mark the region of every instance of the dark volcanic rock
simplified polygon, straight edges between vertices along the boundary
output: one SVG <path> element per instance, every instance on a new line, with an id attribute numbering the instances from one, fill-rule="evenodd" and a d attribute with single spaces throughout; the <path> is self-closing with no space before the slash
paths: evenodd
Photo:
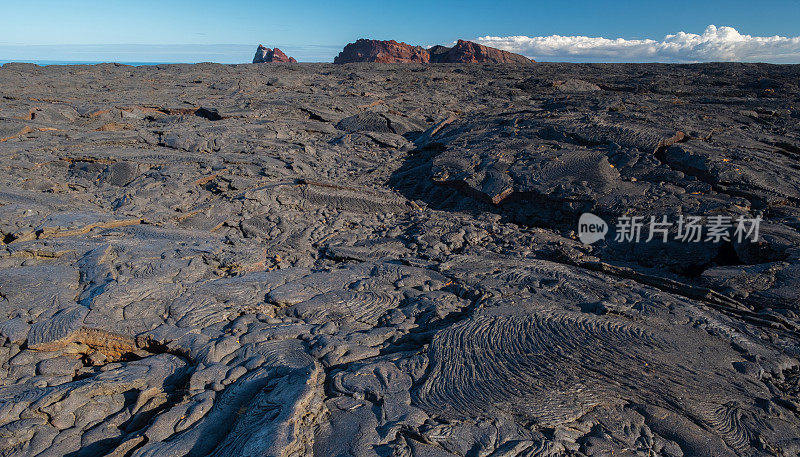
<path id="1" fill-rule="evenodd" d="M 481 45 L 470 41 L 458 40 L 457 44 L 451 48 L 436 46 L 430 50 L 430 61 L 434 63 L 500 63 L 531 64 L 533 60 L 518 54 Z"/>
<path id="2" fill-rule="evenodd" d="M 389 122 L 386 117 L 372 111 L 367 111 L 345 118 L 336 124 L 336 128 L 350 132 L 370 131 L 379 132 L 392 132 Z"/>
<path id="3" fill-rule="evenodd" d="M 267 48 L 260 44 L 253 59 L 253 63 L 268 63 L 273 62 L 298 63 L 293 57 L 289 57 L 277 47 L 273 49 Z"/>
<path id="4" fill-rule="evenodd" d="M 800 454 L 800 247 L 800 154 L 799 67 L 749 64 L 659 65 L 536 64 L 535 75 L 524 65 L 406 65 L 258 65 L 76 66 L 3 65 L 0 71 L 0 456 L 415 456 L 784 456 Z M 616 219 L 624 217 L 762 217 L 758 242 L 702 239 L 690 242 L 653 240 L 637 243 L 614 240 Z M 611 224 L 607 238 L 585 246 L 575 233 L 582 213 L 589 211 Z M 406 53 L 409 59 L 438 61 L 451 53 L 472 61 L 487 53 L 468 44 Z"/>
<path id="5" fill-rule="evenodd" d="M 414 46 L 392 40 L 387 41 L 363 39 L 360 39 L 355 42 L 347 44 L 345 47 L 334 60 L 334 63 L 339 64 L 358 62 L 403 63 L 424 63 L 429 62 L 430 57 L 427 51 L 420 46 Z"/>
<path id="6" fill-rule="evenodd" d="M 431 61 L 440 61 L 443 55 L 447 53 L 451 48 L 444 46 L 440 45 L 436 45 L 427 49 L 429 53 Z"/>

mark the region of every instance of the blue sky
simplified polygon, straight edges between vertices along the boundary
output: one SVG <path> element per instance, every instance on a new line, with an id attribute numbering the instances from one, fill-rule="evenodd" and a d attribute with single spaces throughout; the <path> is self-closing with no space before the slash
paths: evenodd
<path id="1" fill-rule="evenodd" d="M 661 41 L 665 36 L 682 32 L 702 35 L 709 25 L 732 27 L 741 35 L 799 37 L 800 0 L 735 1 L 590 1 L 578 0 L 567 3 L 552 1 L 410 1 L 390 2 L 368 1 L 299 1 L 293 2 L 181 0 L 95 1 L 80 0 L 66 1 L 38 0 L 34 2 L 8 2 L 4 5 L 0 30 L 0 59 L 113 60 L 114 49 L 96 46 L 118 44 L 158 45 L 133 48 L 122 61 L 142 61 L 211 60 L 239 62 L 251 59 L 256 45 L 277 46 L 300 59 L 329 61 L 345 44 L 358 38 L 395 39 L 421 45 L 446 44 L 459 38 L 581 36 L 634 40 L 650 39 Z M 541 44 L 535 45 L 494 41 L 501 46 L 522 46 L 521 52 L 543 52 Z M 229 45 L 206 49 L 202 45 Z M 175 46 L 192 44 L 200 48 Z"/>

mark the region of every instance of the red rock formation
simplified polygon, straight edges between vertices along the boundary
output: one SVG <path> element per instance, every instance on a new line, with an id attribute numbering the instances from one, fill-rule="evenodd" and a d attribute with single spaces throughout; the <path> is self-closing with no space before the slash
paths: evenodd
<path id="1" fill-rule="evenodd" d="M 401 42 L 399 43 L 393 40 L 387 41 L 360 39 L 353 43 L 348 44 L 338 56 L 334 59 L 334 63 L 341 64 L 355 62 L 409 63 L 413 62 L 420 63 L 424 63 L 429 62 L 430 58 L 428 51 L 420 46 L 414 46 Z"/>
<path id="2" fill-rule="evenodd" d="M 436 45 L 427 50 L 419 46 L 412 46 L 402 42 L 360 39 L 353 43 L 348 44 L 333 61 L 338 64 L 357 62 L 410 63 L 504 63 L 529 64 L 534 61 L 521 55 L 481 45 L 470 41 L 458 40 L 457 44 L 451 48 Z"/>
<path id="3" fill-rule="evenodd" d="M 277 47 L 273 49 L 267 48 L 262 45 L 259 45 L 252 63 L 284 62 L 289 63 L 298 63 L 293 57 L 289 57 Z"/>
<path id="4" fill-rule="evenodd" d="M 458 40 L 457 44 L 449 49 L 439 46 L 432 48 L 430 61 L 436 63 L 504 63 L 529 64 L 534 61 L 521 55 L 502 50 L 481 45 L 470 41 Z"/>

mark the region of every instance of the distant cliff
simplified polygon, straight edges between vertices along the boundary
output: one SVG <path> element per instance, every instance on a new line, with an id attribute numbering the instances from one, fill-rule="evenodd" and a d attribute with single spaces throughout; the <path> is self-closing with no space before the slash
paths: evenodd
<path id="1" fill-rule="evenodd" d="M 529 64 L 535 61 L 521 55 L 481 45 L 470 41 L 459 40 L 454 47 L 437 46 L 427 49 L 392 40 L 388 41 L 360 39 L 353 43 L 348 44 L 333 61 L 338 64 L 357 62 L 408 63 L 499 63 Z"/>
<path id="2" fill-rule="evenodd" d="M 428 51 L 420 46 L 412 46 L 403 42 L 399 42 L 392 40 L 388 41 L 360 39 L 353 43 L 348 44 L 338 56 L 334 59 L 334 63 L 367 62 L 398 63 L 424 63 L 429 62 L 430 58 Z"/>
<path id="3" fill-rule="evenodd" d="M 277 47 L 272 49 L 259 45 L 253 59 L 253 63 L 285 62 L 288 63 L 297 63 L 296 59 L 289 57 Z"/>
<path id="4" fill-rule="evenodd" d="M 519 54 L 514 53 L 478 44 L 470 41 L 458 40 L 457 44 L 450 49 L 439 45 L 431 54 L 430 61 L 436 63 L 504 63 L 531 64 L 533 60 Z"/>

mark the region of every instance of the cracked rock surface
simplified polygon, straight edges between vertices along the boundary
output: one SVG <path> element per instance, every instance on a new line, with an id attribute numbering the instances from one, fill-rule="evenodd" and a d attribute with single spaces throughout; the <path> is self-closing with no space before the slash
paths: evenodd
<path id="1" fill-rule="evenodd" d="M 269 65 L 49 66 L 6 64 L 0 70 L 0 452 L 2 456 L 609 456 L 790 456 L 800 452 L 800 67 L 747 64 L 658 65 L 576 65 L 274 64 Z M 610 221 L 625 215 L 762 217 L 759 240 L 616 242 L 613 237 L 589 246 L 577 241 L 577 220 L 586 211 Z"/>

